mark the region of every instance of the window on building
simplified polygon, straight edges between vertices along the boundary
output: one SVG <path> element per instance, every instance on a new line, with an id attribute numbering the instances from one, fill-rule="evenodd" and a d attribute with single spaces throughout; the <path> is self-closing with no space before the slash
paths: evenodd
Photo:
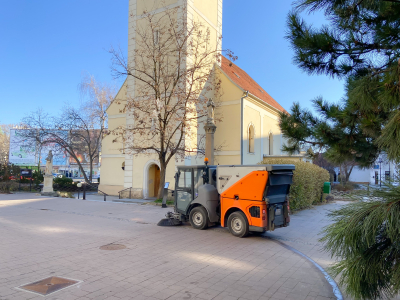
<path id="1" fill-rule="evenodd" d="M 272 131 L 269 135 L 269 155 L 273 155 L 273 136 Z"/>
<path id="2" fill-rule="evenodd" d="M 249 148 L 249 153 L 253 153 L 255 152 L 254 143 L 254 126 L 252 125 L 250 125 L 248 131 Z"/>

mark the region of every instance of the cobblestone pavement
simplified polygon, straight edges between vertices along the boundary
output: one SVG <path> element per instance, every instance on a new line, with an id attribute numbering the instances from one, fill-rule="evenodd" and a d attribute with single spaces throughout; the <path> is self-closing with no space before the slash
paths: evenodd
<path id="1" fill-rule="evenodd" d="M 269 235 L 279 239 L 291 239 L 298 246 L 316 237 L 311 232 L 311 227 L 301 215 L 294 216 L 290 227 L 277 230 L 265 236 L 255 235 L 243 239 L 235 238 L 223 228 L 212 228 L 204 231 L 194 230 L 190 226 L 168 227 L 159 227 L 155 224 L 163 217 L 167 209 L 149 205 L 88 201 L 72 199 L 45 198 L 28 194 L 0 195 L 0 299 L 42 299 L 44 297 L 16 289 L 16 287 L 52 276 L 81 280 L 80 284 L 65 289 L 45 297 L 52 300 L 89 299 L 107 300 L 132 299 L 250 299 L 278 299 L 312 300 L 335 299 L 331 287 L 320 272 L 307 260 L 268 238 Z M 126 249 L 112 251 L 102 250 L 98 247 L 109 244 L 123 244 Z M 318 260 L 316 246 L 305 249 Z"/>

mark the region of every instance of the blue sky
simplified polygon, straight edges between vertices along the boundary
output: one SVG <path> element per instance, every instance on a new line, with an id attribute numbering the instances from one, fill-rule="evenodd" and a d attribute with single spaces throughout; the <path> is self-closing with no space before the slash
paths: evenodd
<path id="1" fill-rule="evenodd" d="M 0 12 L 0 123 L 18 123 L 28 113 L 40 107 L 53 114 L 57 114 L 65 103 L 78 104 L 80 100 L 80 94 L 77 87 L 85 72 L 92 74 L 100 81 L 112 83 L 119 87 L 123 79 L 114 80 L 110 74 L 111 56 L 107 51 L 111 46 L 120 47 L 126 52 L 127 48 L 128 18 L 128 0 L 70 0 L 66 1 L 44 0 L 3 0 Z M 306 107 L 310 107 L 310 100 L 321 95 L 327 100 L 338 101 L 344 94 L 343 82 L 324 76 L 309 76 L 292 63 L 293 53 L 288 42 L 284 39 L 286 28 L 286 17 L 292 6 L 292 0 L 269 1 L 263 0 L 224 0 L 223 21 L 223 47 L 234 51 L 240 57 L 236 64 L 248 73 L 273 97 L 288 111 L 294 101 L 299 102 Z M 306 15 L 307 20 L 318 26 L 324 22 L 323 14 Z"/>

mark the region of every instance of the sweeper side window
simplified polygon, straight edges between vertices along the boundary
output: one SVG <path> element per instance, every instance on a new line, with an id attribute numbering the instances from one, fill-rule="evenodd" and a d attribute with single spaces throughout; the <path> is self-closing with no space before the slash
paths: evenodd
<path id="1" fill-rule="evenodd" d="M 199 168 L 193 170 L 194 174 L 194 198 L 195 200 L 198 196 L 198 191 L 199 187 L 203 185 L 204 183 L 204 173 L 206 169 L 207 168 Z"/>
<path id="2" fill-rule="evenodd" d="M 180 169 L 178 173 L 177 172 L 178 179 L 177 177 L 176 194 L 176 205 L 178 210 L 184 213 L 185 213 L 187 208 L 193 200 L 192 195 L 192 169 L 187 168 L 189 169 Z"/>

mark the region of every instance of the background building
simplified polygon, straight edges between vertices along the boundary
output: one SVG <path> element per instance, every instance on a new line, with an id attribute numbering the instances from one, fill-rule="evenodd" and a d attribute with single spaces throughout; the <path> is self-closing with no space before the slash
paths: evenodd
<path id="1" fill-rule="evenodd" d="M 53 174 L 62 174 L 68 177 L 77 178 L 83 178 L 82 173 L 75 160 L 69 156 L 67 152 L 62 149 L 54 142 L 44 142 L 42 146 L 32 138 L 27 138 L 24 134 L 24 129 L 10 129 L 10 138 L 9 161 L 12 164 L 26 168 L 37 170 L 39 165 L 42 172 L 45 170 L 46 158 L 50 150 L 52 150 L 53 156 Z M 86 173 L 89 173 L 89 164 L 86 158 L 84 149 L 78 152 L 78 157 L 83 166 Z M 93 177 L 97 179 L 100 175 L 100 161 L 98 158 L 93 165 Z"/>
<path id="2" fill-rule="evenodd" d="M 373 185 L 380 185 L 383 181 L 395 180 L 398 175 L 399 170 L 398 169 L 398 164 L 394 163 L 394 162 L 387 159 L 386 154 L 382 153 L 375 162 L 373 166 L 369 168 L 363 169 L 356 166 L 353 170 L 350 176 L 350 181 L 357 183 L 367 183 Z"/>

